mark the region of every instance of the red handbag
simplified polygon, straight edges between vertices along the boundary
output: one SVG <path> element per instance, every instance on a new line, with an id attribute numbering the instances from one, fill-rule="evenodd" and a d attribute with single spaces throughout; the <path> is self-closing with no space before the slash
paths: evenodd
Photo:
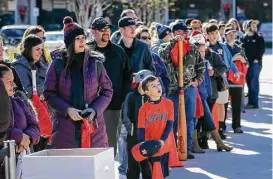
<path id="1" fill-rule="evenodd" d="M 40 134 L 41 136 L 46 138 L 51 136 L 52 132 L 52 125 L 51 118 L 50 114 L 48 110 L 48 107 L 45 101 L 41 101 L 38 96 L 37 93 L 38 92 L 35 92 L 32 97 L 32 102 L 34 106 L 36 109 L 38 117 L 38 122 L 40 130 Z"/>
<path id="2" fill-rule="evenodd" d="M 37 93 L 36 82 L 36 70 L 31 70 L 32 76 L 33 94 L 32 98 L 32 102 L 36 110 L 38 117 L 38 122 L 40 130 L 40 136 L 47 138 L 51 136 L 52 132 L 52 125 L 51 118 L 50 114 L 48 110 L 48 107 L 45 101 L 40 100 L 40 99 Z"/>
<path id="3" fill-rule="evenodd" d="M 81 128 L 81 148 L 90 148 L 91 146 L 91 134 L 93 134 L 95 130 L 92 124 L 85 118 L 83 118 L 83 122 Z"/>

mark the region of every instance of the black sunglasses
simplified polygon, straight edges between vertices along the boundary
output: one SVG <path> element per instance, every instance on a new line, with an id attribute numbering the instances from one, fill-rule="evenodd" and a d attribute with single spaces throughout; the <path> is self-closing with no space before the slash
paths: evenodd
<path id="1" fill-rule="evenodd" d="M 104 28 L 97 31 L 104 32 L 110 32 L 111 29 L 109 28 Z"/>
<path id="2" fill-rule="evenodd" d="M 140 39 L 145 40 L 149 39 L 150 41 L 151 39 L 151 37 L 143 36 L 141 36 Z"/>

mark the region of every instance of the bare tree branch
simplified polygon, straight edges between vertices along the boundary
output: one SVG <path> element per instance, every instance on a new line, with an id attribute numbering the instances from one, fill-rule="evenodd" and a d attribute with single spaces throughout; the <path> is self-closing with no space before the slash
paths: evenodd
<path id="1" fill-rule="evenodd" d="M 75 13 L 75 15 L 79 24 L 85 28 L 88 28 L 93 20 L 104 11 L 110 7 L 112 5 L 113 1 L 114 0 L 74 0 L 74 7 L 73 9 Z"/>

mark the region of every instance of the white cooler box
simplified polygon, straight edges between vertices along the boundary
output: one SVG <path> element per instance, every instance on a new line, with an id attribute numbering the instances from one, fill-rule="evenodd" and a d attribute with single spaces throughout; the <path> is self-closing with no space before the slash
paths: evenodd
<path id="1" fill-rule="evenodd" d="M 94 148 L 90 149 L 57 149 L 45 150 L 28 155 L 23 157 L 22 170 L 23 172 L 22 179 L 115 179 L 115 168 L 114 153 L 113 148 Z"/>

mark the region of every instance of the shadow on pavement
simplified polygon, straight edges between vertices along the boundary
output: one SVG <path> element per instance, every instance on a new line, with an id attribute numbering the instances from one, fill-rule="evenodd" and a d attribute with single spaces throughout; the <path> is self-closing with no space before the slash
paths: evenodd
<path id="1" fill-rule="evenodd" d="M 272 178 L 272 101 L 272 96 L 266 95 L 260 95 L 260 109 L 250 109 L 246 110 L 246 113 L 242 113 L 242 120 L 241 124 L 245 134 L 234 134 L 233 131 L 229 131 L 231 128 L 231 119 L 227 120 L 228 130 L 228 138 L 225 143 L 234 147 L 233 152 L 216 152 L 216 145 L 213 141 L 209 141 L 210 150 L 206 150 L 206 154 L 195 154 L 196 159 L 184 162 L 185 168 L 172 169 L 170 177 L 168 179 L 184 178 L 185 179 L 228 179 L 268 179 Z"/>

